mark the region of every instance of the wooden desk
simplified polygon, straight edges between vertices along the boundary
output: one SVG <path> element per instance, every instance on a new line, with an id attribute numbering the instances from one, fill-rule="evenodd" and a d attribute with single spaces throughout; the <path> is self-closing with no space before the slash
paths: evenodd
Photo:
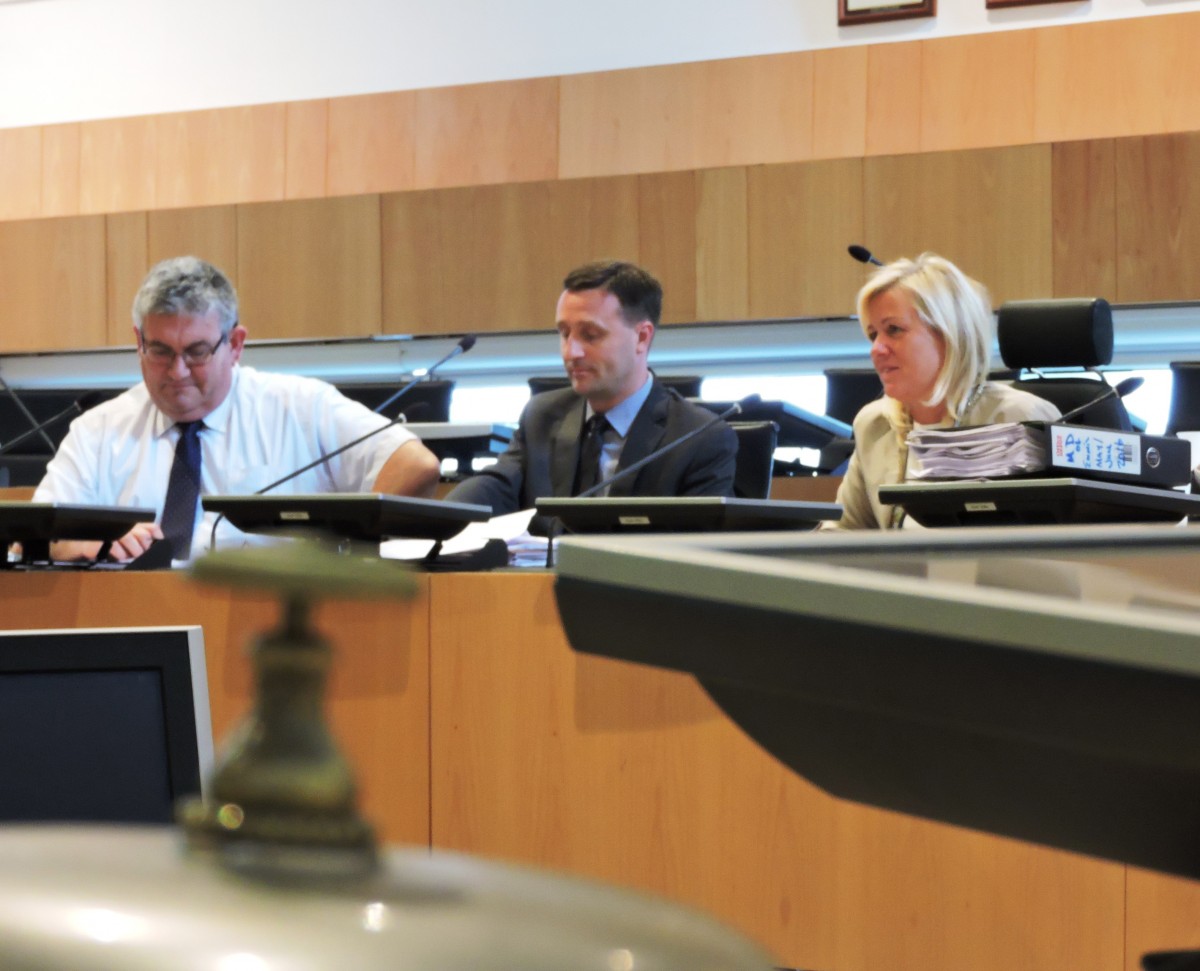
<path id="1" fill-rule="evenodd" d="M 724 717 L 689 676 L 572 653 L 561 633 L 550 575 L 501 573 L 424 576 L 422 597 L 410 604 L 327 604 L 317 615 L 322 629 L 336 634 L 337 663 L 330 699 L 331 723 L 360 772 L 366 811 L 387 841 L 426 844 L 571 871 L 659 893 L 699 906 L 761 941 L 783 965 L 837 971 L 1074 971 L 1135 971 L 1140 952 L 1200 944 L 1200 885 L 840 802 L 784 769 Z M 267 600 L 192 585 L 176 574 L 0 574 L 0 623 L 9 628 L 201 623 L 204 627 L 215 730 L 220 737 L 249 704 L 249 667 L 242 654 L 246 638 L 272 624 L 275 609 Z"/>

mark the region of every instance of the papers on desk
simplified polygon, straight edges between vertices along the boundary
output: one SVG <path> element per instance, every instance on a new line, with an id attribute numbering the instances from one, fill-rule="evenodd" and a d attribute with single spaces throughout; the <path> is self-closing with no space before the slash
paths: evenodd
<path id="1" fill-rule="evenodd" d="M 1044 435 L 1040 430 L 1021 423 L 1010 422 L 976 427 L 949 429 L 924 429 L 911 431 L 907 440 L 912 462 L 908 477 L 914 479 L 968 479 L 995 478 L 1042 471 L 1048 467 Z"/>
<path id="2" fill-rule="evenodd" d="M 546 557 L 546 538 L 532 537 L 527 530 L 535 510 L 529 509 L 479 522 L 471 522 L 457 535 L 443 542 L 440 553 L 447 555 L 479 551 L 490 539 L 501 539 L 508 545 L 511 565 L 544 565 Z M 380 556 L 413 561 L 423 559 L 435 545 L 431 541 L 395 539 L 380 543 Z"/>

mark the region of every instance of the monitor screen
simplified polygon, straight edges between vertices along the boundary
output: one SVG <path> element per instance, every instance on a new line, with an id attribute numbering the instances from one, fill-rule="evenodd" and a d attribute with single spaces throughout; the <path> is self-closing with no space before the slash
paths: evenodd
<path id="1" fill-rule="evenodd" d="M 809 529 L 822 520 L 841 518 L 841 507 L 835 503 L 777 500 L 761 500 L 720 497 L 631 497 L 627 498 L 547 498 L 536 500 L 538 514 L 557 518 L 567 531 L 577 533 L 739 531 Z"/>
<path id="2" fill-rule="evenodd" d="M 200 794 L 212 767 L 213 749 L 202 632 L 198 627 L 24 631 L 0 633 L 0 784 L 0 822 L 169 823 L 177 798 Z"/>
<path id="3" fill-rule="evenodd" d="M 402 411 L 410 421 L 423 422 L 445 422 L 449 420 L 451 400 L 455 382 L 451 380 L 433 379 L 419 382 L 390 404 L 380 413 L 392 420 Z M 400 382 L 379 383 L 350 383 L 337 385 L 339 391 L 347 397 L 360 403 L 373 410 L 377 410 L 405 385 Z"/>

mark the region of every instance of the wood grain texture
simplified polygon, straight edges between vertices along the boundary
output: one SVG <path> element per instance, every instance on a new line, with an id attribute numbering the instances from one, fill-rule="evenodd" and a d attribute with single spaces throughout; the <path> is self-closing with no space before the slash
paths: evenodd
<path id="1" fill-rule="evenodd" d="M 287 103 L 286 116 L 285 199 L 319 198 L 326 195 L 329 148 L 329 99 Z"/>
<path id="2" fill-rule="evenodd" d="M 558 176 L 559 81 L 556 77 L 420 90 L 416 94 L 415 159 L 415 187 L 426 188 L 547 180 Z"/>
<path id="3" fill-rule="evenodd" d="M 872 251 L 885 260 L 931 250 L 949 259 L 989 289 L 994 306 L 1008 299 L 1052 293 L 1051 203 L 1051 146 L 1027 147 L 936 153 L 926 155 L 869 159 L 865 163 L 865 236 Z"/>
<path id="4" fill-rule="evenodd" d="M 560 178 L 726 166 L 806 158 L 812 155 L 813 61 L 809 52 L 565 76 L 560 80 L 559 171 Z"/>
<path id="5" fill-rule="evenodd" d="M 168 208 L 283 199 L 284 195 L 286 146 L 286 104 L 279 104 L 217 109 L 159 116 L 157 120 L 157 149 L 155 177 L 155 208 Z"/>
<path id="6" fill-rule="evenodd" d="M 830 314 L 843 315 L 853 311 L 853 296 L 862 283 L 861 266 L 846 256 L 846 245 L 871 238 L 864 234 L 863 161 L 854 159 L 813 163 L 750 168 L 748 186 L 749 292 L 749 316 L 756 318 L 791 317 Z"/>
<path id="7" fill-rule="evenodd" d="M 812 154 L 814 158 L 860 157 L 866 153 L 867 103 L 869 48 L 866 44 L 856 46 L 814 51 L 813 112 L 813 135 Z"/>
<path id="8" fill-rule="evenodd" d="M 921 146 L 921 85 L 924 42 L 871 45 L 868 50 L 866 104 L 866 120 L 865 155 L 870 156 L 918 152 Z"/>
<path id="9" fill-rule="evenodd" d="M 136 340 L 133 331 L 131 308 L 135 295 L 151 264 L 148 255 L 148 218 L 145 212 L 112 214 L 105 218 L 106 343 L 115 346 L 132 346 Z"/>
<path id="10" fill-rule="evenodd" d="M 659 280 L 664 290 L 662 324 L 697 321 L 697 172 L 679 172 L 639 176 L 637 180 L 638 262 Z"/>
<path id="11" fill-rule="evenodd" d="M 416 93 L 405 91 L 330 99 L 328 113 L 327 195 L 334 196 L 395 191 L 414 188 Z"/>
<path id="12" fill-rule="evenodd" d="M 920 147 L 925 152 L 978 147 L 1024 144 L 1034 141 L 1034 32 L 1025 30 L 961 36 L 927 41 L 922 48 Z"/>
<path id="13" fill-rule="evenodd" d="M 1200 298 L 1200 281 L 1190 265 L 1200 244 L 1200 190 L 1195 175 L 1200 159 L 1200 132 L 1118 140 L 1116 144 L 1117 244 L 1118 261 L 1116 299 L 1123 302 L 1169 299 L 1186 300 Z"/>
<path id="14" fill-rule="evenodd" d="M 104 216 L 0 223 L 0 349 L 7 351 L 35 351 L 101 347 L 107 344 Z"/>
<path id="15" fill-rule="evenodd" d="M 418 333 L 550 329 L 564 273 L 582 262 L 604 258 L 638 259 L 638 182 L 635 177 L 510 185 L 383 196 L 384 330 L 390 333 Z"/>
<path id="16" fill-rule="evenodd" d="M 381 318 L 381 284 L 380 197 L 368 195 L 340 199 L 291 201 L 237 207 L 237 269 L 230 271 L 238 281 L 241 319 L 253 338 L 360 336 L 379 334 Z"/>
<path id="17" fill-rule="evenodd" d="M 43 136 L 41 127 L 0 129 L 0 213 L 0 220 L 20 220 L 36 218 L 41 215 L 42 169 L 42 146 Z"/>
<path id="18" fill-rule="evenodd" d="M 214 206 L 210 207 L 153 211 L 148 214 L 147 265 L 143 273 L 156 263 L 164 259 L 186 255 L 196 256 L 216 266 L 228 275 L 236 288 L 237 284 L 238 247 L 237 242 L 238 215 L 236 206 Z"/>
<path id="19" fill-rule="evenodd" d="M 1062 297 L 1096 295 L 1115 301 L 1118 290 L 1117 278 L 1116 148 L 1113 140 L 1091 140 L 1056 144 L 1052 149 L 1053 296 Z"/>
<path id="20" fill-rule="evenodd" d="M 1125 971 L 1140 971 L 1142 955 L 1149 952 L 1200 948 L 1200 882 L 1167 876 L 1129 867 L 1127 879 L 1127 940 Z"/>
<path id="21" fill-rule="evenodd" d="M 81 128 L 80 124 L 51 125 L 43 128 L 40 215 L 46 217 L 73 216 L 80 213 L 80 182 Z"/>
<path id="22" fill-rule="evenodd" d="M 85 213 L 111 213 L 149 209 L 158 205 L 156 188 L 158 144 L 158 121 L 154 116 L 85 122 L 81 126 L 80 171 L 80 212 Z"/>
<path id="23" fill-rule="evenodd" d="M 739 320 L 749 316 L 748 281 L 747 170 L 743 167 L 704 170 L 696 173 L 696 313 L 699 320 Z"/>

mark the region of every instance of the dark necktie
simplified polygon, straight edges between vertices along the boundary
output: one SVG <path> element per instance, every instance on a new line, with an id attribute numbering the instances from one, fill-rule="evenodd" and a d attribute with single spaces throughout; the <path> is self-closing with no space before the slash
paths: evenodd
<path id="1" fill-rule="evenodd" d="M 611 427 L 605 416 L 601 414 L 594 414 L 586 423 L 581 449 L 577 482 L 576 495 L 594 487 L 601 479 L 601 455 L 605 432 Z"/>
<path id="2" fill-rule="evenodd" d="M 180 433 L 170 474 L 161 525 L 165 540 L 171 544 L 173 558 L 181 560 L 190 558 L 191 542 L 194 529 L 197 504 L 200 493 L 201 459 L 200 431 L 204 427 L 202 421 L 177 423 Z"/>

